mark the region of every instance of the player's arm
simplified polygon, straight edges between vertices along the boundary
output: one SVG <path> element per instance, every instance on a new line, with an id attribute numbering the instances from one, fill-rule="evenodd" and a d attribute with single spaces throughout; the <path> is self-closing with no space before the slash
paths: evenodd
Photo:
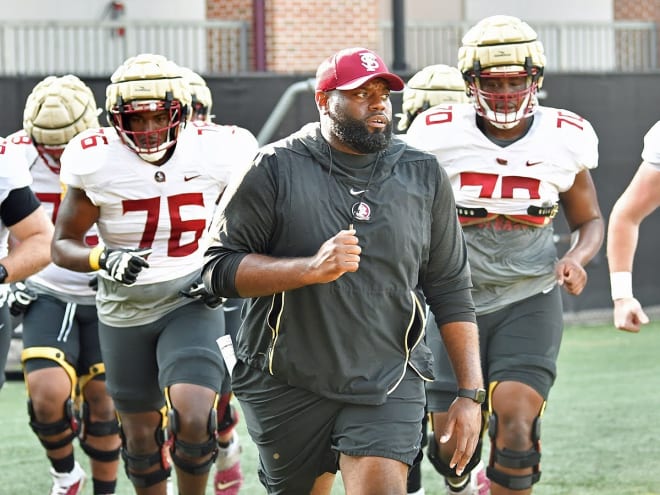
<path id="1" fill-rule="evenodd" d="M 586 285 L 587 277 L 584 267 L 595 256 L 602 245 L 604 237 L 604 223 L 599 205 L 596 190 L 589 170 L 584 170 L 576 175 L 573 185 L 568 191 L 560 194 L 560 199 L 569 227 L 574 239 L 570 248 L 557 263 L 556 272 L 558 283 L 564 287 L 572 295 L 579 295 Z"/>
<path id="2" fill-rule="evenodd" d="M 68 187 L 58 211 L 52 245 L 52 251 L 53 261 L 58 265 L 75 271 L 84 272 L 91 272 L 94 268 L 90 266 L 90 256 L 91 248 L 84 242 L 88 231 L 92 227 L 99 217 L 99 208 L 92 203 L 83 190 L 73 187 Z"/>
<path id="3" fill-rule="evenodd" d="M 610 276 L 612 297 L 614 304 L 614 325 L 619 329 L 634 332 L 638 332 L 643 324 L 649 323 L 649 319 L 643 310 L 638 300 L 634 298 L 632 287 L 632 272 L 634 257 L 638 242 L 640 223 L 660 205 L 660 169 L 643 161 L 635 175 L 626 189 L 616 202 L 610 215 L 608 227 L 607 254 Z"/>
<path id="4" fill-rule="evenodd" d="M 47 214 L 30 188 L 26 187 L 12 190 L 0 207 L 0 214 L 12 237 L 17 241 L 13 244 L 8 256 L 0 260 L 0 262 L 7 270 L 8 275 L 5 282 L 13 282 L 22 280 L 44 268 L 51 261 L 50 250 L 50 245 L 53 234 L 53 226 Z"/>
<path id="5" fill-rule="evenodd" d="M 639 228 L 642 221 L 660 205 L 660 170 L 643 161 L 635 175 L 626 189 L 615 203 L 609 218 L 608 230 L 607 253 L 610 273 L 615 272 L 632 272 L 634 255 L 638 242 Z"/>

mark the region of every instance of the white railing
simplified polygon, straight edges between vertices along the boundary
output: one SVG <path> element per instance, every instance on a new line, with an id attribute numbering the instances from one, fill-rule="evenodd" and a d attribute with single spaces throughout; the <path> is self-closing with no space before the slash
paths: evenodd
<path id="1" fill-rule="evenodd" d="M 74 73 L 81 76 L 104 76 L 110 74 L 129 56 L 146 52 L 161 54 L 202 74 L 223 74 L 244 72 L 248 70 L 248 23 L 243 21 L 127 21 L 123 22 L 69 21 L 11 21 L 0 23 L 0 74 L 5 76 Z"/>
<path id="2" fill-rule="evenodd" d="M 548 70 L 558 72 L 599 72 L 604 71 L 639 72 L 656 71 L 658 67 L 656 25 L 652 22 L 615 21 L 615 22 L 548 23 L 536 22 L 532 24 L 545 48 Z M 452 23 L 407 23 L 405 34 L 405 58 L 410 70 L 415 71 L 427 65 L 440 63 L 457 65 L 457 52 L 463 35 L 471 25 Z M 388 22 L 381 25 L 383 57 L 389 61 L 393 61 L 392 24 Z"/>
<path id="3" fill-rule="evenodd" d="M 0 21 L 0 76 L 73 73 L 83 76 L 108 76 L 126 57 L 143 52 L 159 53 L 204 75 L 235 74 L 252 70 L 248 63 L 249 24 L 245 21 L 131 21 Z M 630 22 L 618 21 L 609 23 L 533 23 L 545 47 L 548 70 L 557 72 L 640 71 L 658 71 L 657 37 L 655 24 L 651 22 Z M 407 23 L 405 35 L 405 59 L 409 70 L 415 71 L 429 64 L 440 63 L 455 65 L 457 52 L 462 36 L 471 25 L 456 23 L 415 23 Z M 393 60 L 392 22 L 381 23 L 381 52 L 386 60 Z"/>

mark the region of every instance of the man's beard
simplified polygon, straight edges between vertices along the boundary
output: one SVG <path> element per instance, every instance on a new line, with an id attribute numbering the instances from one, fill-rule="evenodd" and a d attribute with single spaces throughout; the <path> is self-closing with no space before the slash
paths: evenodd
<path id="1" fill-rule="evenodd" d="M 339 109 L 331 119 L 331 132 L 335 134 L 340 141 L 357 152 L 363 154 L 368 154 L 377 152 L 383 150 L 389 146 L 392 136 L 392 125 L 390 120 L 381 132 L 370 132 L 363 121 L 350 117 L 343 111 Z"/>

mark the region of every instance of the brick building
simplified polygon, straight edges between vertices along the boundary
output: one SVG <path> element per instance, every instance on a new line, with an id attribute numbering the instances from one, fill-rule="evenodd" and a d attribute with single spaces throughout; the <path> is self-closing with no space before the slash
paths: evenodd
<path id="1" fill-rule="evenodd" d="M 251 67 L 256 70 L 262 69 L 278 73 L 308 73 L 314 70 L 322 59 L 336 51 L 347 46 L 363 46 L 376 50 L 379 39 L 380 0 L 335 0 L 331 2 L 315 0 L 207 0 L 207 19 L 244 20 L 251 22 L 250 51 Z M 257 46 L 260 40 L 264 41 L 262 47 Z"/>
<path id="2" fill-rule="evenodd" d="M 238 20 L 248 21 L 251 27 L 249 35 L 250 44 L 249 67 L 253 70 L 292 74 L 313 72 L 320 61 L 328 55 L 347 46 L 362 46 L 380 51 L 380 23 L 391 15 L 392 0 L 334 0 L 330 2 L 318 0 L 207 0 L 207 19 Z M 410 13 L 418 20 L 434 20 L 473 21 L 482 14 L 490 16 L 494 3 L 483 3 L 484 0 L 441 0 L 402 0 L 406 5 L 406 17 Z M 591 11 L 594 5 L 601 13 L 600 18 L 615 20 L 644 20 L 660 23 L 660 0 L 590 0 Z M 511 13 L 531 21 L 530 12 L 544 17 L 541 6 L 535 3 L 526 4 L 520 14 L 512 8 Z M 496 4 L 506 10 L 505 2 Z"/>

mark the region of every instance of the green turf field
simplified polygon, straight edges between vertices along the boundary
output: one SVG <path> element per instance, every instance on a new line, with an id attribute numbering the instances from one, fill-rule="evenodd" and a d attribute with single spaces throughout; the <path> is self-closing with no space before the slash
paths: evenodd
<path id="1" fill-rule="evenodd" d="M 618 331 L 609 326 L 567 327 L 559 362 L 559 378 L 552 392 L 542 427 L 543 456 L 541 481 L 533 492 L 538 495 L 660 495 L 660 323 L 645 327 L 640 334 L 630 334 Z M 0 494 L 45 495 L 49 489 L 48 463 L 40 446 L 28 426 L 23 382 L 9 382 L 0 393 L 2 432 L 0 436 Z M 244 423 L 239 423 L 244 446 L 243 467 L 246 479 L 242 493 L 249 495 L 261 495 L 265 493 L 256 478 L 256 452 L 246 435 Z M 440 479 L 425 460 L 424 469 L 424 485 L 428 495 L 444 494 Z M 122 470 L 117 495 L 134 494 Z M 343 494 L 339 478 L 332 494 Z M 91 495 L 91 485 L 87 485 L 85 494 Z M 84 456 L 76 455 L 86 468 Z M 214 493 L 209 485 L 208 494 Z"/>

